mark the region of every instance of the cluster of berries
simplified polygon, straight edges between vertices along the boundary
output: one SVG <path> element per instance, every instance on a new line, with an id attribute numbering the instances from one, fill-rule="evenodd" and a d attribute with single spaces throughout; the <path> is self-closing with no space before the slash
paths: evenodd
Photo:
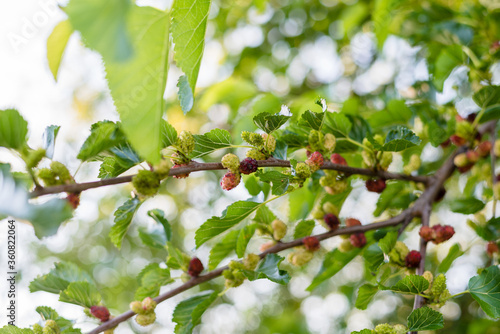
<path id="1" fill-rule="evenodd" d="M 239 286 L 243 283 L 246 278 L 242 270 L 248 270 L 252 271 L 256 268 L 259 261 L 260 261 L 260 257 L 255 254 L 248 254 L 246 258 L 241 262 L 236 261 L 232 261 L 228 264 L 229 269 L 224 270 L 222 274 L 225 279 L 225 284 L 226 288 L 230 288 Z"/>
<path id="2" fill-rule="evenodd" d="M 457 168 L 459 172 L 464 173 L 470 170 L 479 159 L 488 156 L 492 147 L 491 141 L 483 141 L 476 146 L 475 149 L 469 149 L 467 152 L 456 155 L 454 159 L 454 163 Z"/>
<path id="3" fill-rule="evenodd" d="M 288 229 L 286 224 L 282 220 L 278 219 L 274 219 L 271 224 L 267 224 L 263 222 L 257 222 L 257 230 L 258 234 L 263 235 L 268 235 L 272 236 L 273 240 L 268 241 L 261 245 L 259 249 L 262 253 L 277 244 L 276 243 L 284 238 L 286 234 Z"/>
<path id="4" fill-rule="evenodd" d="M 195 147 L 195 140 L 192 134 L 188 131 L 181 131 L 177 139 L 177 143 L 173 147 L 177 150 L 172 155 L 171 162 L 173 163 L 172 170 L 177 168 L 186 166 L 189 164 L 190 160 L 189 156 L 193 151 Z M 175 178 L 187 178 L 190 173 L 186 173 L 182 174 L 176 174 L 172 176 Z"/>
<path id="5" fill-rule="evenodd" d="M 59 334 L 62 332 L 61 331 L 55 320 L 50 319 L 45 322 L 45 326 L 43 327 L 39 324 L 34 324 L 33 327 L 33 333 L 36 334 Z"/>
<path id="6" fill-rule="evenodd" d="M 436 244 L 438 244 L 448 240 L 454 235 L 455 231 L 453 227 L 449 225 L 438 225 L 440 224 L 430 227 L 426 226 L 422 226 L 420 229 L 419 234 L 421 238 L 428 242 L 431 241 Z"/>
<path id="7" fill-rule="evenodd" d="M 154 323 L 156 319 L 155 309 L 157 304 L 152 298 L 148 297 L 141 302 L 139 301 L 134 301 L 130 303 L 130 308 L 134 313 L 138 314 L 135 320 L 140 326 L 147 326 Z"/>
<path id="8" fill-rule="evenodd" d="M 271 157 L 276 148 L 276 141 L 275 137 L 269 134 L 259 134 L 247 131 L 243 131 L 241 135 L 242 139 L 246 142 L 254 147 L 246 153 L 246 156 L 255 160 L 265 160 Z"/>
<path id="9" fill-rule="evenodd" d="M 439 307 L 443 306 L 447 300 L 452 296 L 447 288 L 446 278 L 444 274 L 440 274 L 434 278 L 431 272 L 425 271 L 422 276 L 429 282 L 429 288 L 423 292 L 426 295 L 430 297 L 426 299 L 427 303 L 435 305 Z"/>
<path id="10" fill-rule="evenodd" d="M 345 173 L 333 170 L 325 170 L 325 176 L 322 176 L 319 181 L 321 186 L 324 187 L 325 191 L 331 195 L 338 194 L 343 192 L 347 189 L 348 185 L 348 181 Z M 339 153 L 335 153 L 330 156 L 330 161 L 334 164 L 342 165 L 347 167 L 347 162 Z"/>
<path id="11" fill-rule="evenodd" d="M 307 236 L 302 239 L 303 246 L 294 248 L 296 249 L 287 255 L 288 262 L 296 266 L 300 266 L 304 265 L 310 261 L 313 257 L 315 252 L 320 249 L 320 242 L 316 237 L 312 236 Z"/>
<path id="12" fill-rule="evenodd" d="M 365 149 L 362 151 L 363 165 L 366 168 L 371 168 L 377 170 L 387 170 L 393 159 L 393 156 L 391 152 L 377 151 L 372 143 L 366 138 L 364 138 L 363 143 Z M 373 139 L 381 145 L 384 145 L 384 138 L 380 135 L 375 135 Z"/>
<path id="13" fill-rule="evenodd" d="M 258 164 L 256 160 L 252 158 L 246 158 L 240 162 L 238 157 L 234 154 L 228 153 L 222 158 L 221 162 L 224 168 L 228 168 L 228 171 L 223 177 L 220 184 L 223 189 L 228 191 L 235 188 L 239 184 L 241 180 L 241 174 L 250 174 L 256 172 L 258 168 Z"/>
<path id="14" fill-rule="evenodd" d="M 389 325 L 391 324 L 379 324 L 372 330 L 372 334 L 405 334 L 408 332 L 408 328 L 405 326 L 401 324 Z"/>
<path id="15" fill-rule="evenodd" d="M 388 255 L 391 263 L 392 263 L 398 266 L 409 268 L 409 269 L 416 268 L 420 265 L 421 259 L 421 253 L 415 250 L 410 251 L 406 245 L 406 244 L 398 240 L 395 245 Z"/>
<path id="16" fill-rule="evenodd" d="M 354 233 L 348 236 L 346 235 L 342 235 L 343 241 L 339 246 L 339 250 L 342 252 L 347 252 L 355 248 L 361 248 L 365 246 L 367 242 L 366 235 L 362 232 L 358 233 Z M 347 227 L 358 226 L 362 226 L 361 222 L 357 219 L 353 218 L 347 218 L 345 221 L 345 226 Z"/>
<path id="17" fill-rule="evenodd" d="M 329 133 L 324 135 L 322 132 L 315 130 L 311 130 L 308 137 L 308 144 L 310 144 L 306 147 L 308 155 L 312 152 L 318 152 L 322 155 L 329 156 L 332 154 L 335 149 L 336 145 L 336 139 L 334 135 Z"/>

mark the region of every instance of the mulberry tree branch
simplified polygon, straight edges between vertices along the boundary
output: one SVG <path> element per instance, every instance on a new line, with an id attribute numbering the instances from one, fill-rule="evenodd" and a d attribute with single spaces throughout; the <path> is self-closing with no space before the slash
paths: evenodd
<path id="1" fill-rule="evenodd" d="M 89 182 L 68 184 L 42 188 L 37 188 L 30 193 L 30 197 L 33 198 L 45 195 L 65 192 L 78 193 L 89 189 L 118 184 L 131 182 L 134 175 L 130 175 Z M 336 170 L 344 173 L 371 176 L 389 180 L 390 179 L 412 181 L 427 184 L 430 180 L 430 176 L 415 176 L 384 171 L 352 167 L 336 164 L 326 161 L 320 169 Z M 192 161 L 190 164 L 169 170 L 169 176 L 173 176 L 183 174 L 199 171 L 218 170 L 225 170 L 221 163 L 203 163 Z M 290 161 L 271 158 L 270 159 L 258 161 L 258 167 L 290 167 Z"/>

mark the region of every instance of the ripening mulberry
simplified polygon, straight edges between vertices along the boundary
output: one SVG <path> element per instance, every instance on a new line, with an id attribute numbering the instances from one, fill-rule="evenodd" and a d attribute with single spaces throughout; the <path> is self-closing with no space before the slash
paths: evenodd
<path id="1" fill-rule="evenodd" d="M 338 164 L 347 166 L 347 162 L 346 161 L 340 154 L 336 153 L 335 153 L 331 155 L 330 161 L 335 164 Z"/>
<path id="2" fill-rule="evenodd" d="M 320 246 L 320 242 L 319 241 L 316 237 L 313 236 L 303 237 L 303 243 L 306 249 L 306 250 L 314 252 L 315 251 L 319 250 Z"/>
<path id="3" fill-rule="evenodd" d="M 350 239 L 351 243 L 354 247 L 361 248 L 365 246 L 367 241 L 364 233 L 355 233 L 350 236 Z"/>
<path id="4" fill-rule="evenodd" d="M 256 172 L 258 168 L 258 164 L 256 160 L 252 158 L 245 158 L 245 159 L 241 161 L 239 167 L 239 171 L 244 174 L 250 174 Z"/>
<path id="5" fill-rule="evenodd" d="M 104 322 L 108 321 L 110 317 L 110 313 L 108 309 L 104 306 L 92 306 L 90 309 L 90 313 L 95 317 L 103 322 Z"/>
<path id="6" fill-rule="evenodd" d="M 320 169 L 324 162 L 324 161 L 323 157 L 321 153 L 317 151 L 314 151 L 305 162 L 310 168 L 312 173 Z"/>
<path id="7" fill-rule="evenodd" d="M 385 188 L 386 188 L 386 184 L 385 180 L 381 179 L 372 179 L 366 181 L 366 187 L 368 191 L 378 193 L 382 193 Z"/>
<path id="8" fill-rule="evenodd" d="M 334 230 L 338 228 L 340 224 L 340 222 L 338 218 L 335 214 L 331 213 L 326 213 L 323 218 L 327 226 L 332 230 Z"/>
<path id="9" fill-rule="evenodd" d="M 198 277 L 200 273 L 204 270 L 204 267 L 201 261 L 196 257 L 195 257 L 190 260 L 190 261 L 188 269 L 188 274 L 192 277 Z"/>
<path id="10" fill-rule="evenodd" d="M 407 255 L 405 259 L 405 263 L 407 268 L 416 268 L 419 266 L 421 259 L 421 253 L 415 250 L 411 250 Z"/>
<path id="11" fill-rule="evenodd" d="M 223 177 L 220 184 L 221 184 L 222 189 L 229 191 L 229 190 L 233 189 L 240 183 L 241 177 L 239 174 L 228 172 Z"/>

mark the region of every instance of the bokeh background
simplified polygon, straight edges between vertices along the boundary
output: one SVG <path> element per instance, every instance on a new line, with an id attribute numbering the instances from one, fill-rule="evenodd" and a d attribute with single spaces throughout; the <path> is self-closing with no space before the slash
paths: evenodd
<path id="1" fill-rule="evenodd" d="M 331 109 L 339 109 L 354 93 L 362 107 L 372 110 L 384 110 L 386 98 L 414 98 L 418 91 L 429 92 L 436 104 L 455 106 L 461 116 L 479 110 L 472 100 L 465 67 L 456 69 L 446 81 L 442 93 L 433 92 L 421 82 L 428 79 L 429 73 L 422 49 L 392 34 L 379 49 L 372 26 L 363 22 L 368 14 L 368 1 L 354 0 L 257 0 L 212 0 L 205 50 L 199 77 L 197 101 L 194 110 L 184 116 L 176 99 L 176 82 L 181 73 L 173 64 L 170 69 L 165 97 L 168 102 L 168 120 L 176 129 L 202 133 L 217 127 L 231 130 L 236 140 L 241 130 L 253 130 L 252 116 L 263 111 L 278 111 L 286 104 L 293 114 L 308 109 L 319 110 L 314 101 L 319 96 L 326 98 Z M 194 248 L 194 232 L 207 218 L 218 214 L 233 201 L 250 197 L 243 185 L 228 193 L 223 193 L 218 185 L 222 172 L 193 173 L 187 180 L 167 180 L 162 186 L 160 194 L 144 203 L 134 219 L 133 225 L 120 251 L 110 243 L 107 235 L 113 223 L 113 212 L 127 197 L 132 189 L 130 185 L 111 186 L 84 192 L 74 218 L 63 225 L 55 236 L 37 240 L 29 223 L 18 222 L 18 266 L 21 278 L 18 284 L 18 326 L 26 327 L 40 320 L 34 308 L 40 305 L 52 306 L 64 317 L 77 320 L 78 326 L 87 331 L 96 324 L 84 316 L 80 307 L 58 302 L 57 296 L 43 292 L 29 293 L 28 283 L 37 276 L 48 272 L 58 260 L 75 262 L 94 276 L 108 307 L 116 314 L 127 310 L 137 284 L 135 277 L 147 263 L 165 261 L 166 252 L 151 249 L 140 242 L 137 227 L 153 229 L 155 224 L 145 213 L 151 208 L 163 209 L 177 233 L 184 237 L 174 243 L 207 263 L 209 247 Z M 45 126 L 61 124 L 54 159 L 65 163 L 80 181 L 97 180 L 98 162 L 80 166 L 76 156 L 93 123 L 102 119 L 119 120 L 108 91 L 100 55 L 84 48 L 77 33 L 71 37 L 60 69 L 58 83 L 53 80 L 46 59 L 46 41 L 54 26 L 66 17 L 57 7 L 66 2 L 49 0 L 0 1 L 0 108 L 16 107 L 29 123 L 30 147 L 40 147 Z M 202 333 L 339 333 L 369 328 L 380 322 L 403 322 L 410 310 L 412 301 L 381 291 L 365 312 L 354 308 L 356 292 L 365 274 L 362 261 L 353 261 L 331 280 L 312 293 L 304 291 L 321 265 L 317 259 L 305 268 L 300 269 L 283 266 L 296 273 L 288 286 L 280 286 L 268 281 L 256 281 L 231 290 L 204 314 L 202 325 L 195 331 Z M 456 261 L 447 273 L 450 292 L 454 294 L 464 290 L 468 281 L 488 260 L 484 255 L 484 242 L 474 239 L 463 215 L 453 214 L 443 205 L 432 215 L 432 221 L 453 225 L 458 232 L 452 240 L 468 248 L 465 255 Z M 449 333 L 497 332 L 488 320 L 470 320 L 484 314 L 469 297 L 463 297 L 441 308 Z M 378 195 L 366 192 L 362 182 L 354 181 L 354 190 L 341 210 L 341 217 L 356 217 L 366 224 L 371 222 Z M 153 328 L 141 329 L 132 322 L 120 326 L 115 333 L 173 333 L 171 315 L 177 303 L 198 290 L 194 289 L 161 304 L 157 309 L 158 321 Z M 285 198 L 270 206 L 280 218 L 287 221 L 293 209 Z M 430 247 L 430 259 L 436 263 L 444 257 L 452 242 Z M 0 161 L 12 163 L 14 170 L 22 168 L 21 161 L 0 147 Z M 0 229 L 1 268 L 6 260 L 6 224 L 2 223 Z M 424 149 L 424 161 L 437 161 L 443 152 L 430 146 Z M 417 230 L 411 230 L 404 236 L 410 249 L 416 249 L 418 244 Z M 136 3 L 164 9 L 171 7 L 171 1 L 149 0 Z M 500 84 L 500 65 L 492 67 L 494 84 Z M 328 250 L 338 245 L 341 240 L 334 238 L 321 244 Z M 396 157 L 391 170 L 401 169 L 401 158 Z M 222 278 L 201 287 L 222 286 Z M 7 294 L 3 275 L 0 296 Z M 260 242 L 253 242 L 249 248 L 257 251 Z M 162 289 L 166 291 L 180 283 L 175 283 Z M 0 309 L 6 309 L 0 297 Z M 2 315 L 0 326 L 6 321 Z"/>

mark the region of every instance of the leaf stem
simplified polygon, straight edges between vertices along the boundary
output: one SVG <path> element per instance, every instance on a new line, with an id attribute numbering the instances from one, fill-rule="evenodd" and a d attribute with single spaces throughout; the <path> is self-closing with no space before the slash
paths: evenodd
<path id="1" fill-rule="evenodd" d="M 465 291 L 460 292 L 449 297 L 448 299 L 449 299 L 462 295 L 469 293 L 471 292 L 469 290 L 465 290 Z"/>

